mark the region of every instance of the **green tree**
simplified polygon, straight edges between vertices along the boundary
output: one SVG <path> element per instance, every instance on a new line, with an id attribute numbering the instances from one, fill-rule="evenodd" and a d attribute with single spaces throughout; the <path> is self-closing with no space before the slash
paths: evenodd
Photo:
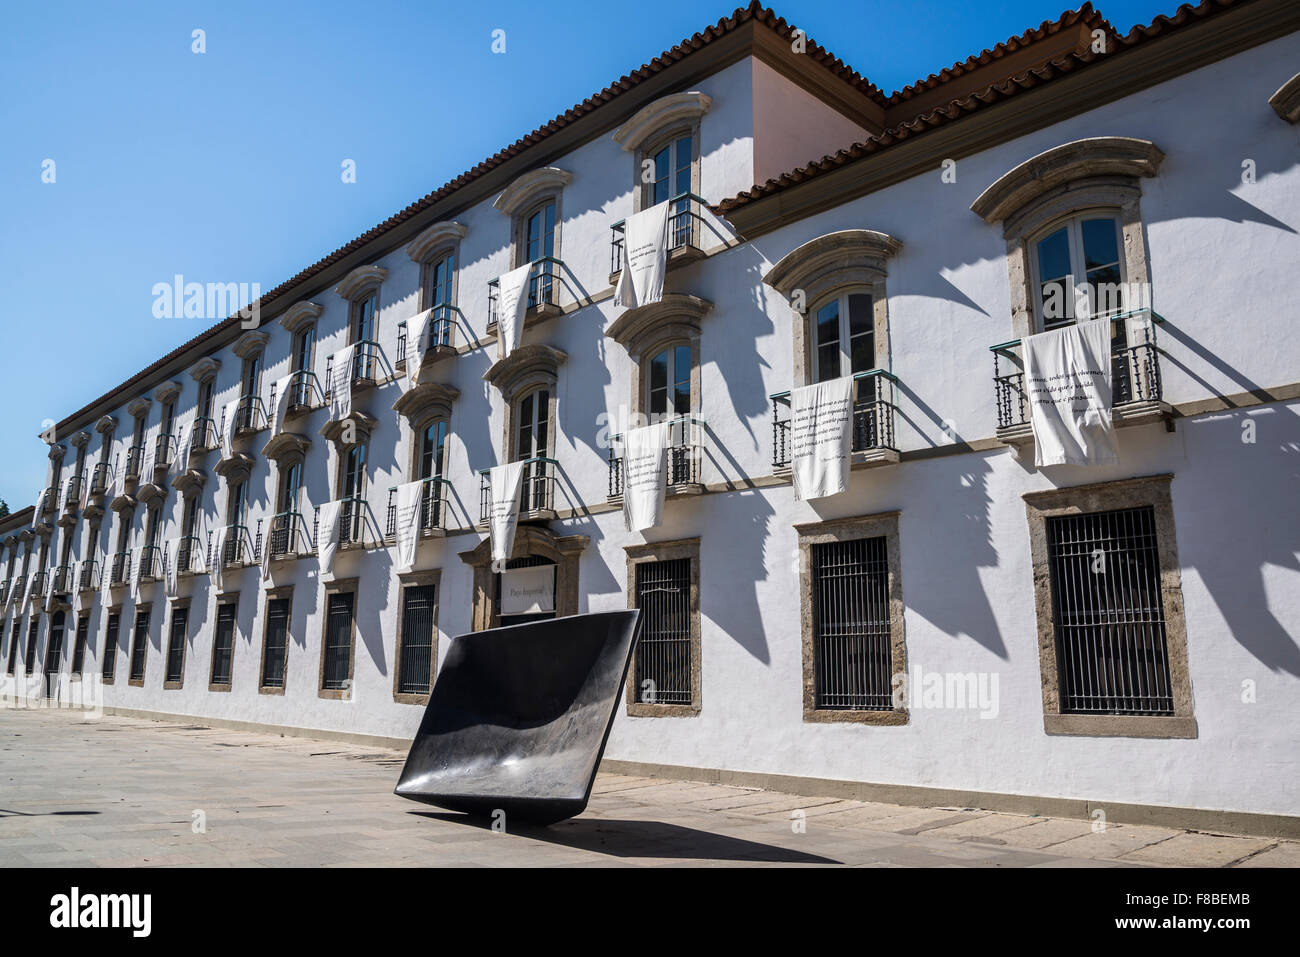
<path id="1" fill-rule="evenodd" d="M 3 518 L 9 515 L 10 511 L 8 506 L 6 502 L 2 499 L 0 499 L 0 518 Z"/>

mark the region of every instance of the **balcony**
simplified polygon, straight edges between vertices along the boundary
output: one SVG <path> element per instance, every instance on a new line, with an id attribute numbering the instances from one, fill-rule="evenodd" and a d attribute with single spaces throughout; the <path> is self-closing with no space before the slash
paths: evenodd
<path id="1" fill-rule="evenodd" d="M 531 316 L 546 318 L 560 315 L 562 311 L 557 301 L 561 282 L 562 261 L 553 257 L 542 257 L 532 264 L 533 270 L 528 281 L 528 301 L 525 319 Z M 498 323 L 499 279 L 489 280 L 489 327 Z"/>
<path id="2" fill-rule="evenodd" d="M 318 379 L 312 371 L 301 370 L 292 373 L 286 386 L 289 396 L 286 415 L 295 415 L 307 412 L 324 404 L 325 396 Z M 277 396 L 273 383 L 270 398 L 270 408 L 276 408 Z"/>
<path id="3" fill-rule="evenodd" d="M 670 444 L 666 453 L 667 491 L 668 495 L 701 494 L 704 489 L 700 476 L 700 467 L 704 419 L 691 416 L 680 416 L 670 420 Z M 608 496 L 611 500 L 621 498 L 624 487 L 624 455 L 615 453 L 623 450 L 623 434 L 611 435 L 608 453 Z"/>
<path id="4" fill-rule="evenodd" d="M 85 479 L 84 472 L 74 475 L 69 478 L 64 496 L 64 510 L 71 513 L 78 511 Z"/>
<path id="5" fill-rule="evenodd" d="M 225 534 L 222 542 L 220 560 L 223 567 L 241 566 L 254 563 L 258 560 L 258 549 L 254 547 L 248 528 L 243 525 L 228 525 L 225 530 Z"/>
<path id="6" fill-rule="evenodd" d="M 312 538 L 303 515 L 295 511 L 287 511 L 276 514 L 272 518 L 267 545 L 270 549 L 270 560 L 298 557 L 309 554 L 313 551 Z"/>
<path id="7" fill-rule="evenodd" d="M 137 445 L 130 447 L 127 451 L 126 462 L 125 479 L 129 481 L 138 481 L 140 477 L 143 466 L 143 462 L 145 451 L 144 446 Z"/>
<path id="8" fill-rule="evenodd" d="M 1151 310 L 1138 310 L 1112 317 L 1112 418 L 1119 427 L 1163 421 L 1171 428 L 1171 407 L 1163 401 L 1159 352 L 1156 343 L 1156 327 L 1165 320 Z M 1006 444 L 1017 446 L 1032 444 L 1033 435 L 1024 380 L 1024 371 L 1020 339 L 989 347 L 994 359 L 994 390 L 997 415 L 997 438 Z M 1138 325 L 1134 342 L 1130 345 L 1129 322 L 1140 317 L 1151 319 Z"/>
<path id="9" fill-rule="evenodd" d="M 450 481 L 440 476 L 422 479 L 424 485 L 421 491 L 419 519 L 419 537 L 432 537 L 445 534 L 447 510 L 447 494 L 450 489 Z M 397 488 L 389 488 L 389 495 L 386 514 L 386 538 L 395 539 L 397 534 Z"/>
<path id="10" fill-rule="evenodd" d="M 691 192 L 676 195 L 667 201 L 671 204 L 668 225 L 668 268 L 704 257 L 701 238 L 703 220 L 699 209 L 708 205 L 706 201 Z M 612 286 L 623 267 L 623 246 L 626 221 L 621 220 L 611 225 L 611 244 L 610 281 Z"/>
<path id="11" fill-rule="evenodd" d="M 91 494 L 101 496 L 107 492 L 110 483 L 112 467 L 108 462 L 98 462 L 94 467 L 91 480 Z"/>
<path id="12" fill-rule="evenodd" d="M 0 583 L 0 608 L 3 608 L 8 599 L 10 589 L 11 581 L 7 579 Z"/>
<path id="13" fill-rule="evenodd" d="M 199 571 L 195 567 L 195 558 L 202 555 L 203 543 L 197 536 L 187 536 L 180 539 L 177 549 L 177 555 L 176 559 L 178 576 L 195 574 Z"/>
<path id="14" fill-rule="evenodd" d="M 371 515 L 368 502 L 359 496 L 343 497 L 340 501 L 338 544 L 340 548 L 365 547 L 368 542 L 377 541 L 377 528 Z"/>
<path id="15" fill-rule="evenodd" d="M 55 595 L 63 596 L 72 592 L 75 579 L 74 574 L 74 566 L 70 564 L 57 566 L 53 571 L 52 576 L 51 592 Z"/>
<path id="16" fill-rule="evenodd" d="M 195 418 L 190 440 L 188 455 L 196 455 L 215 448 L 219 444 L 217 424 L 213 418 L 205 416 Z"/>
<path id="17" fill-rule="evenodd" d="M 110 569 L 110 587 L 124 586 L 128 583 L 131 564 L 131 550 L 116 553 L 113 557 Z"/>
<path id="18" fill-rule="evenodd" d="M 155 473 L 164 473 L 175 464 L 176 454 L 176 437 L 170 434 L 161 434 L 155 438 L 154 444 L 153 469 Z"/>
<path id="19" fill-rule="evenodd" d="M 519 520 L 551 520 L 556 517 L 554 506 L 554 488 L 558 464 L 556 460 L 544 456 L 524 460 L 525 466 L 521 481 Z M 487 524 L 491 513 L 491 493 L 489 479 L 490 470 L 480 470 L 481 480 L 481 498 L 480 523 Z"/>
<path id="20" fill-rule="evenodd" d="M 80 592 L 90 592 L 96 590 L 99 586 L 101 574 L 99 563 L 93 559 L 81 561 L 78 582 Z"/>
<path id="21" fill-rule="evenodd" d="M 235 425 L 237 433 L 256 432 L 267 427 L 268 423 L 265 406 L 260 397 L 255 395 L 247 395 L 239 398 L 235 411 L 236 420 Z"/>
<path id="22" fill-rule="evenodd" d="M 852 430 L 852 467 L 865 467 L 895 463 L 900 459 L 895 444 L 894 418 L 897 401 L 897 377 L 887 371 L 876 369 L 854 374 L 855 390 Z M 770 396 L 773 406 L 773 468 L 780 470 L 789 468 L 791 460 L 790 418 L 791 410 L 789 391 Z"/>
<path id="23" fill-rule="evenodd" d="M 455 330 L 458 322 L 463 321 L 463 315 L 457 307 L 447 304 L 438 304 L 430 308 L 432 313 L 427 328 L 427 343 L 425 347 L 423 358 L 426 363 L 445 356 L 455 355 L 457 351 Z M 417 352 L 420 344 L 409 342 L 410 332 L 408 324 L 404 322 L 399 325 L 396 359 L 397 364 L 405 364 L 408 358 L 408 352 Z"/>
<path id="24" fill-rule="evenodd" d="M 39 512 L 40 516 L 55 514 L 60 489 L 59 484 L 56 484 L 44 489 L 41 495 Z"/>
<path id="25" fill-rule="evenodd" d="M 163 549 L 159 546 L 145 546 L 141 551 L 137 573 L 137 582 L 142 584 L 159 580 L 163 577 Z"/>
<path id="26" fill-rule="evenodd" d="M 49 571 L 42 570 L 35 573 L 31 579 L 25 597 L 30 601 L 38 601 L 45 593 L 49 583 Z"/>

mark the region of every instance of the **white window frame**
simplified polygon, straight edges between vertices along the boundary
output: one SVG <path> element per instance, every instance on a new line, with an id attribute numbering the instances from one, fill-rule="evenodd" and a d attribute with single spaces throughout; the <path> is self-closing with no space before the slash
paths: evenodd
<path id="1" fill-rule="evenodd" d="M 1087 281 L 1087 267 L 1084 258 L 1082 224 L 1085 220 L 1110 219 L 1114 225 L 1120 284 L 1128 282 L 1128 270 L 1125 261 L 1122 217 L 1120 209 L 1092 208 L 1057 219 L 1030 235 L 1027 243 L 1031 274 L 1031 291 L 1033 299 L 1035 331 L 1042 332 L 1048 329 L 1044 313 L 1042 294 L 1043 283 L 1038 253 L 1038 244 L 1062 228 L 1067 228 L 1072 285 L 1072 293 L 1077 301 L 1079 286 Z M 1056 321 L 1050 328 L 1055 329 L 1076 323 L 1080 318 L 1077 314 L 1073 317 Z"/>

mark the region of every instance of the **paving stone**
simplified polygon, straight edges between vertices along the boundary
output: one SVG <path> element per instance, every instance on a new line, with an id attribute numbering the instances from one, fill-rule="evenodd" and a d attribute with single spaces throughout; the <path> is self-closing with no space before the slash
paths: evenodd
<path id="1" fill-rule="evenodd" d="M 1267 839 L 1215 835 L 1193 832 L 1175 835 L 1168 840 L 1142 847 L 1123 856 L 1123 859 L 1166 864 L 1214 867 L 1227 865 L 1270 847 L 1274 842 Z"/>
<path id="2" fill-rule="evenodd" d="M 1233 866 L 1239 867 L 1300 867 L 1300 843 L 1289 841 L 1282 841 L 1275 845 Z"/>
<path id="3" fill-rule="evenodd" d="M 1090 831 L 1081 836 L 1049 846 L 1051 852 L 1068 856 L 1113 859 L 1119 858 L 1134 850 L 1167 840 L 1182 832 L 1157 827 L 1125 825 L 1109 825 L 1102 831 Z"/>

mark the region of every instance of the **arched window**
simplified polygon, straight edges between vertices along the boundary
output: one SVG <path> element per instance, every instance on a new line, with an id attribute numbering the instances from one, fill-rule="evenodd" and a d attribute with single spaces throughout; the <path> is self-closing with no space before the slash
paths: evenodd
<path id="1" fill-rule="evenodd" d="M 821 303 L 813 312 L 812 337 L 813 383 L 876 369 L 874 302 L 872 293 L 864 290 L 844 290 Z"/>
<path id="2" fill-rule="evenodd" d="M 692 347 L 687 341 L 668 344 L 652 352 L 644 379 L 646 386 L 646 411 L 651 417 L 689 415 L 692 410 Z"/>
<path id="3" fill-rule="evenodd" d="M 366 444 L 360 442 L 349 447 L 343 459 L 341 480 L 340 543 L 346 543 L 362 541 L 364 529 L 366 478 Z"/>
<path id="4" fill-rule="evenodd" d="M 354 357 L 354 379 L 369 380 L 375 378 L 377 331 L 378 288 L 373 288 L 361 294 L 352 304 L 352 342 L 357 345 Z"/>
<path id="5" fill-rule="evenodd" d="M 315 326 L 313 322 L 300 327 L 294 335 L 291 370 L 295 375 L 288 386 L 294 390 L 290 405 L 306 407 L 311 406 L 311 381 L 309 373 L 313 370 L 315 339 Z"/>
<path id="6" fill-rule="evenodd" d="M 549 457 L 549 427 L 550 393 L 548 389 L 542 388 L 527 393 L 519 401 L 517 407 L 514 462 Z M 521 481 L 522 493 L 521 511 L 526 512 L 550 507 L 549 500 L 550 484 L 547 480 L 550 474 L 546 462 L 531 461 L 524 469 Z"/>
<path id="7" fill-rule="evenodd" d="M 417 477 L 421 480 L 442 479 L 444 472 L 447 435 L 447 423 L 445 419 L 435 419 L 430 421 L 419 431 L 418 439 Z M 442 508 L 442 482 L 426 480 L 421 492 L 421 529 L 441 528 Z"/>
<path id="8" fill-rule="evenodd" d="M 1110 211 L 1092 210 L 1053 223 L 1033 236 L 1029 244 L 1038 329 L 1044 330 L 1070 324 L 1078 320 L 1116 314 L 1123 311 L 1123 283 L 1125 279 L 1125 266 L 1121 252 L 1123 243 L 1119 214 Z M 1086 316 L 1078 307 L 1087 301 Z M 1076 286 L 1085 286 L 1076 295 Z"/>
<path id="9" fill-rule="evenodd" d="M 522 258 L 518 265 L 525 263 L 535 263 L 555 256 L 556 202 L 550 198 L 523 218 L 520 250 Z M 553 272 L 551 263 L 543 262 L 534 267 L 529 283 L 528 296 L 528 308 L 535 308 L 539 305 L 553 303 Z"/>

